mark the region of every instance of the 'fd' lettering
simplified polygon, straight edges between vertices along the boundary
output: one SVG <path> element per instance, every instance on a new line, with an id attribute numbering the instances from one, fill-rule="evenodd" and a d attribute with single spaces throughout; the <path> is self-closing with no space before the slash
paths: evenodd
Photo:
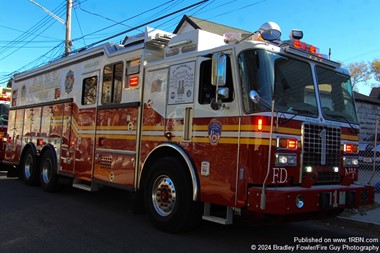
<path id="1" fill-rule="evenodd" d="M 286 169 L 284 168 L 273 168 L 273 178 L 272 183 L 278 183 L 283 184 L 281 183 L 286 183 L 287 181 L 288 174 Z"/>

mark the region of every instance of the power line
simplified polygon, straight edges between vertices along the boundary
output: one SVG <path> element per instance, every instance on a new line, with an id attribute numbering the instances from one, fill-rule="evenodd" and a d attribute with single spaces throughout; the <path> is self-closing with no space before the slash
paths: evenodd
<path id="1" fill-rule="evenodd" d="M 83 33 L 82 28 L 80 24 L 78 16 L 75 7 L 74 9 L 75 17 L 77 21 L 79 28 L 80 31 L 83 38 L 84 45 L 85 44 L 86 44 L 85 40 L 83 36 Z"/>
<path id="2" fill-rule="evenodd" d="M 134 18 L 138 17 L 142 15 L 152 11 L 165 5 L 175 0 L 170 0 L 164 3 L 154 7 L 148 10 L 133 16 L 124 20 L 120 21 L 115 24 L 108 26 L 96 31 L 85 35 L 79 38 L 76 38 L 71 41 L 75 41 L 83 38 L 84 37 L 90 36 L 97 33 L 108 29 L 113 27 L 117 25 L 133 19 Z"/>
<path id="3" fill-rule="evenodd" d="M 88 46 L 78 50 L 76 51 L 80 51 L 82 50 L 93 46 L 100 43 L 104 42 L 121 35 L 126 33 L 137 29 L 152 23 L 154 23 L 158 21 L 168 17 L 176 14 L 183 11 L 194 7 L 195 6 L 202 4 L 208 1 L 209 0 L 203 0 L 196 3 L 178 10 L 165 15 L 157 18 L 148 22 L 142 24 L 134 27 L 130 29 L 126 30 L 112 36 L 108 37 L 104 39 L 93 43 L 89 45 Z"/>
<path id="4" fill-rule="evenodd" d="M 0 25 L 0 27 L 1 27 L 11 30 L 25 34 L 32 35 L 37 35 L 35 34 L 24 31 L 9 27 L 8 26 Z M 50 39 L 54 40 L 58 40 L 55 38 L 51 37 L 42 35 L 38 35 L 38 37 Z M 8 41 L 10 42 L 14 41 L 12 40 L 13 41 Z"/>
<path id="5" fill-rule="evenodd" d="M 53 25 L 53 18 L 48 15 L 44 17 L 44 18 L 31 28 L 25 33 L 16 38 L 15 41 L 20 40 L 26 40 L 29 36 L 30 38 L 30 34 L 35 34 L 33 38 L 29 39 L 29 40 L 22 44 L 22 46 L 25 46 L 36 38 Z M 10 50 L 11 50 L 15 43 L 11 42 L 0 51 L 0 55 L 5 53 Z M 61 13 L 64 9 L 65 11 L 65 4 L 61 5 L 54 10 L 54 12 L 59 13 Z M 19 50 L 21 48 L 18 48 L 1 58 L 0 57 L 0 61 L 4 60 L 5 59 Z M 41 31 L 37 35 L 36 32 Z M 42 31 L 39 30 L 42 30 L 40 29 L 44 29 Z M 50 20 L 50 25 L 49 23 Z"/>

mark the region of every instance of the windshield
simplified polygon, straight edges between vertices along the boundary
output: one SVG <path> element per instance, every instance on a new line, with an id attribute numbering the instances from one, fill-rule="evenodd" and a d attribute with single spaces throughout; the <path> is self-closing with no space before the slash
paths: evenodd
<path id="1" fill-rule="evenodd" d="M 255 104 L 250 100 L 248 95 L 251 90 L 257 91 L 262 99 L 269 103 L 272 99 L 272 90 L 274 90 L 275 102 L 276 111 L 292 113 L 316 117 L 318 112 L 317 107 L 316 98 L 311 69 L 309 64 L 293 59 L 289 59 L 273 53 L 262 50 L 248 50 L 243 52 L 239 56 L 240 78 L 241 78 L 243 98 L 243 107 L 246 113 L 251 113 L 260 110 L 269 110 L 268 105 L 263 103 Z"/>
<path id="2" fill-rule="evenodd" d="M 246 113 L 251 113 L 260 110 L 268 110 L 268 107 L 262 104 L 257 104 L 253 103 L 249 97 L 249 94 L 251 90 L 257 91 L 262 99 L 269 102 L 271 100 L 272 86 L 267 84 L 272 84 L 271 75 L 268 73 L 271 73 L 270 66 L 267 62 L 271 62 L 273 61 L 272 57 L 276 58 L 276 54 L 270 54 L 263 50 L 248 50 L 241 53 L 238 58 L 240 79 L 241 83 L 243 99 L 243 108 Z"/>
<path id="3" fill-rule="evenodd" d="M 7 124 L 8 122 L 8 116 L 9 108 L 9 104 L 0 104 L 0 124 Z"/>
<path id="4" fill-rule="evenodd" d="M 270 110 L 270 103 L 272 100 L 272 91 L 274 95 L 275 107 L 275 111 L 311 117 L 318 117 L 318 111 L 316 89 L 313 81 L 313 77 L 311 65 L 306 62 L 286 57 L 270 52 L 263 50 L 247 50 L 240 53 L 238 60 L 242 87 L 243 103 L 243 108 L 246 113 L 251 113 L 259 111 L 266 111 Z M 317 65 L 315 69 L 317 75 L 318 87 L 323 116 L 325 119 L 330 120 L 344 122 L 351 124 L 358 124 L 354 100 L 352 87 L 349 76 L 337 72 Z M 253 103 L 249 97 L 249 92 L 253 90 L 256 91 L 264 102 L 257 104 Z"/>
<path id="5" fill-rule="evenodd" d="M 354 100 L 352 87 L 349 76 L 338 73 L 331 70 L 327 69 L 317 66 L 316 69 L 318 82 L 318 86 L 321 99 L 322 112 L 325 119 L 331 120 L 351 123 L 358 124 Z"/>
<path id="6" fill-rule="evenodd" d="M 282 58 L 275 61 L 275 83 L 274 87 L 275 101 L 275 106 L 278 111 L 302 114 L 317 117 L 318 113 L 316 98 L 311 69 L 309 64 L 293 59 Z"/>

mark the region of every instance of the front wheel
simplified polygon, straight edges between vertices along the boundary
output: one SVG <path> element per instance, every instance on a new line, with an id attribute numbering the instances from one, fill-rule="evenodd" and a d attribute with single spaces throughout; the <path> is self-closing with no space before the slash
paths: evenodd
<path id="1" fill-rule="evenodd" d="M 186 169 L 179 160 L 171 157 L 165 157 L 155 162 L 151 168 L 145 187 L 145 206 L 150 219 L 157 228 L 163 231 L 172 233 L 187 230 L 198 224 L 200 220 L 201 212 L 200 203 L 192 201 L 192 183 Z"/>

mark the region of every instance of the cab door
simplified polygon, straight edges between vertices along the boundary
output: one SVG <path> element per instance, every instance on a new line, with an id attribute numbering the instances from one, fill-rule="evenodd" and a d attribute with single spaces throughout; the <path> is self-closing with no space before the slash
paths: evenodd
<path id="1" fill-rule="evenodd" d="M 224 79 L 223 83 L 216 84 L 216 80 L 213 82 L 212 78 L 213 58 L 199 57 L 197 62 L 199 77 L 197 97 L 195 104 L 193 123 L 194 137 L 197 153 L 197 164 L 202 167 L 200 178 L 202 193 L 201 199 L 206 202 L 229 206 L 235 206 L 236 183 L 237 177 L 238 165 L 240 126 L 239 106 L 237 92 L 234 77 L 234 62 L 231 56 L 233 52 L 221 52 L 219 56 L 223 57 L 225 73 L 218 78 Z"/>
<path id="2" fill-rule="evenodd" d="M 140 91 L 136 88 L 123 87 L 123 77 L 133 72 L 127 66 L 126 75 L 124 74 L 124 62 L 118 62 L 107 64 L 103 69 L 100 100 L 97 113 L 96 122 L 95 154 L 94 165 L 94 180 L 100 180 L 102 183 L 115 184 L 122 188 L 132 188 L 134 184 L 134 179 L 136 163 L 137 136 L 138 122 L 140 103 L 133 98 L 135 93 Z"/>
<path id="3" fill-rule="evenodd" d="M 81 84 L 82 92 L 80 102 L 74 104 L 72 109 L 73 117 L 72 127 L 73 131 L 70 136 L 71 144 L 69 148 L 70 158 L 74 164 L 74 171 L 75 177 L 86 181 L 90 181 L 92 177 L 95 140 L 95 133 L 97 109 L 99 78 L 99 71 L 94 72 L 83 75 Z"/>

